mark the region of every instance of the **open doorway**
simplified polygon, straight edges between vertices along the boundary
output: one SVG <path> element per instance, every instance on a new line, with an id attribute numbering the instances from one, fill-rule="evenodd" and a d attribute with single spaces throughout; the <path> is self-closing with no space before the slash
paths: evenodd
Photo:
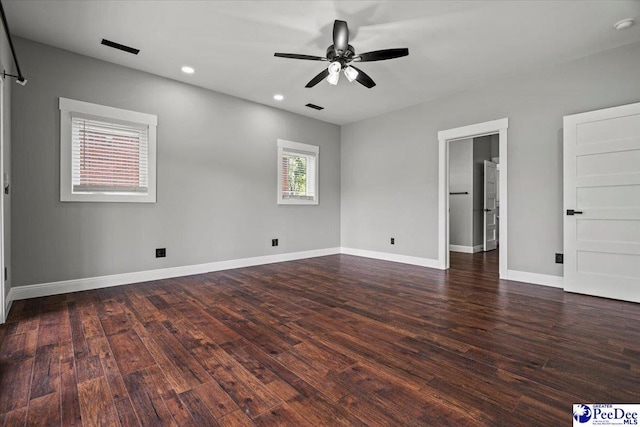
<path id="1" fill-rule="evenodd" d="M 439 188 L 439 262 L 442 269 L 450 268 L 450 249 L 471 254 L 478 252 L 487 253 L 497 246 L 500 278 L 507 278 L 507 256 L 508 252 L 507 225 L 507 138 L 508 118 L 438 132 L 440 173 Z M 452 157 L 459 151 L 463 151 L 470 168 L 466 169 L 467 181 L 457 180 L 460 169 L 456 159 L 451 163 Z M 455 228 L 452 233 L 452 219 L 457 221 L 462 205 L 468 209 L 469 214 L 465 216 L 463 229 Z M 461 232 L 467 230 L 467 240 L 459 240 Z M 474 159 L 474 140 L 478 141 L 477 155 Z M 498 156 L 491 156 L 491 144 L 493 140 L 494 152 Z M 461 182 L 466 182 L 466 188 L 456 188 Z M 450 208 L 454 209 L 454 219 Z"/>
<path id="2" fill-rule="evenodd" d="M 495 134 L 472 138 L 449 141 L 449 223 L 450 235 L 449 250 L 453 252 L 472 253 L 484 252 L 497 249 L 499 234 L 499 195 L 498 191 L 499 161 L 499 135 Z"/>
<path id="3" fill-rule="evenodd" d="M 499 137 L 497 133 L 483 136 L 449 141 L 449 246 L 450 268 L 458 270 L 471 270 L 479 272 L 490 277 L 497 277 L 499 269 L 498 247 L 499 237 Z"/>

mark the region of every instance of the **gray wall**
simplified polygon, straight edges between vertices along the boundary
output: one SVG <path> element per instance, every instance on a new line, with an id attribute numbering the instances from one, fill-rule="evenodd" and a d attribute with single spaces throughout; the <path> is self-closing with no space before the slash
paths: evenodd
<path id="1" fill-rule="evenodd" d="M 491 136 L 486 136 L 473 139 L 473 200 L 473 246 L 482 245 L 484 237 L 484 160 L 491 160 Z"/>
<path id="2" fill-rule="evenodd" d="M 4 171 L 11 179 L 11 96 L 16 78 L 8 77 L 4 80 L 3 87 L 3 107 L 2 111 L 3 129 L 3 146 L 2 159 Z M 4 264 L 7 269 L 7 279 L 4 283 L 5 296 L 7 296 L 11 288 L 12 279 L 11 262 L 11 194 L 5 195 L 2 189 L 0 193 L 4 199 L 4 227 L 2 231 L 2 237 L 4 240 Z M 2 27 L 0 37 L 0 68 L 11 74 L 17 74 L 6 35 Z M 3 273 L 0 270 L 0 280 L 2 280 Z M 3 177 L 0 175 L 0 182 L 3 182 Z M 4 188 L 3 184 L 0 188 Z M 0 322 L 5 319 L 0 319 Z"/>
<path id="3" fill-rule="evenodd" d="M 473 147 L 473 139 L 464 139 L 450 142 L 449 161 L 449 166 L 450 192 L 455 193 L 461 193 L 466 192 L 469 194 L 455 194 L 449 195 L 450 219 L 450 244 L 469 247 L 472 246 L 473 220 L 472 221 L 474 190 L 473 182 L 472 165 L 474 152 Z"/>
<path id="4" fill-rule="evenodd" d="M 640 42 L 613 50 L 504 79 L 441 100 L 424 103 L 378 117 L 341 127 L 342 172 L 341 178 L 342 212 L 342 246 L 346 247 L 437 259 L 438 247 L 438 131 L 505 117 L 509 117 L 508 146 L 509 269 L 558 276 L 562 275 L 562 266 L 554 263 L 554 252 L 562 252 L 562 117 L 566 115 L 640 101 Z M 388 236 L 398 236 L 395 246 L 388 245 Z"/>
<path id="5" fill-rule="evenodd" d="M 336 247 L 340 245 L 340 130 L 337 126 L 65 51 L 17 38 L 16 43 L 21 63 L 29 79 L 28 86 L 15 90 L 12 102 L 13 150 L 13 254 L 14 286 L 90 277 L 299 251 Z M 58 96 L 158 115 L 157 204 L 63 203 L 59 201 L 59 120 Z M 280 138 L 320 146 L 320 189 L 318 206 L 280 206 L 276 204 L 276 142 Z M 167 259 L 155 259 L 154 248 L 167 247 Z M 271 238 L 279 238 L 280 246 L 271 248 Z"/>

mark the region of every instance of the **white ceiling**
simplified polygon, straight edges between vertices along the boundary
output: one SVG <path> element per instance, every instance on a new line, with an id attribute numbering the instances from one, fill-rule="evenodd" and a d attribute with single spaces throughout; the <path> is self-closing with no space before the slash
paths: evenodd
<path id="1" fill-rule="evenodd" d="M 344 124 L 375 116 L 424 101 L 436 99 L 508 76 L 640 41 L 640 0 L 571 1 L 198 1 L 4 0 L 4 5 L 12 34 L 97 58 L 334 123 Z M 322 56 L 331 42 L 334 19 L 348 21 L 351 43 L 357 52 L 408 46 L 410 56 L 393 60 L 358 64 L 378 85 L 371 90 L 343 78 L 336 87 L 324 81 L 309 90 L 303 86 L 326 66 L 325 62 L 294 60 L 273 57 L 274 52 L 299 53 Z M 102 46 L 102 38 L 138 48 L 142 51 L 136 56 Z M 626 18 L 636 18 L 636 25 L 625 31 L 616 31 L 612 24 Z M 193 66 L 197 72 L 189 77 L 179 70 L 185 64 Z M 325 107 L 324 111 L 315 111 L 303 106 L 309 102 Z M 284 102 L 272 100 L 275 93 L 284 94 Z M 22 72 L 29 80 L 29 69 Z"/>

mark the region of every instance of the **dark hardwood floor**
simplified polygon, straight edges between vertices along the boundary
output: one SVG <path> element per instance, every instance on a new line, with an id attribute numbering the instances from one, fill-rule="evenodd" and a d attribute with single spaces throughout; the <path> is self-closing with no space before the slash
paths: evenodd
<path id="1" fill-rule="evenodd" d="M 0 326 L 0 425 L 88 426 L 93 425 L 267 426 L 272 425 L 309 426 L 357 425 L 412 426 L 571 426 L 572 403 L 640 403 L 640 305 L 565 293 L 559 289 L 497 280 L 497 252 L 477 255 L 453 254 L 449 272 L 343 255 L 331 256 L 14 302 L 7 324 Z"/>

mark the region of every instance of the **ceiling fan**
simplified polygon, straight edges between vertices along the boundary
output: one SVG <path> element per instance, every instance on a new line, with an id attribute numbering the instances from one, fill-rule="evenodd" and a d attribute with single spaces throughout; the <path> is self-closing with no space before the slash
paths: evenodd
<path id="1" fill-rule="evenodd" d="M 356 81 L 368 88 L 373 88 L 376 84 L 368 75 L 358 68 L 351 64 L 354 62 L 369 62 L 392 59 L 409 55 L 408 48 L 401 48 L 378 50 L 360 54 L 356 54 L 355 50 L 349 43 L 349 33 L 347 22 L 335 19 L 333 29 L 333 44 L 328 47 L 326 51 L 326 57 L 322 57 L 302 54 L 280 53 L 275 53 L 274 56 L 284 58 L 323 61 L 330 62 L 329 66 L 313 78 L 305 87 L 310 88 L 316 85 L 321 81 L 326 78 L 330 84 L 335 85 L 338 83 L 341 69 L 349 82 Z"/>

